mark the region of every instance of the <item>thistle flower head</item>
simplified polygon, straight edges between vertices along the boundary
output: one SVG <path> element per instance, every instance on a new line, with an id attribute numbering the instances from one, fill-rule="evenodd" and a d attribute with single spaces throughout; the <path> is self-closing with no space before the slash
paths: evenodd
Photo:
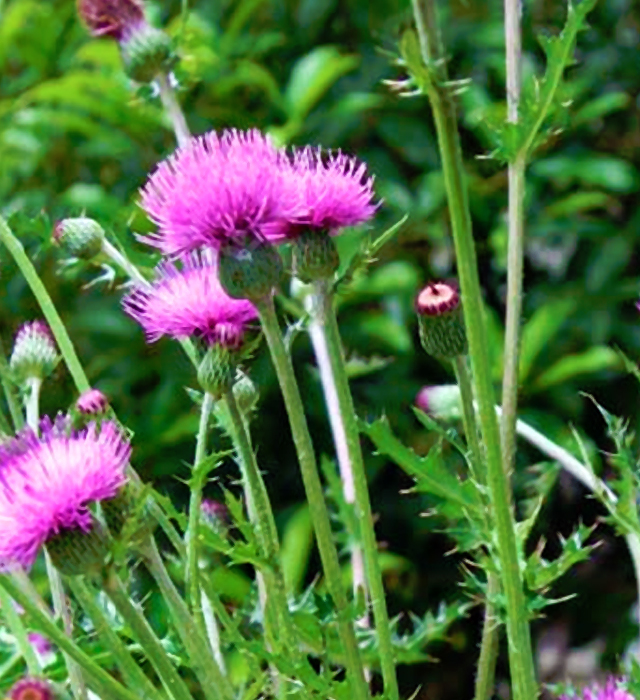
<path id="1" fill-rule="evenodd" d="M 94 519 L 89 507 L 92 503 L 113 498 L 126 481 L 125 470 L 131 448 L 114 422 L 105 422 L 98 428 L 94 423 L 79 431 L 72 431 L 66 418 L 60 417 L 53 421 L 46 417 L 40 423 L 40 438 L 32 430 L 26 430 L 10 441 L 0 446 L 0 570 L 17 565 L 29 568 L 44 544 L 70 532 L 89 532 L 93 529 Z"/>
<path id="2" fill-rule="evenodd" d="M 156 279 L 152 285 L 138 287 L 123 299 L 124 311 L 137 321 L 144 329 L 148 342 L 154 342 L 165 335 L 175 338 L 184 338 L 194 335 L 210 345 L 219 345 L 231 349 L 240 348 L 248 324 L 257 318 L 256 308 L 247 300 L 232 299 L 222 288 L 218 279 L 216 257 L 214 250 L 186 253 L 177 262 L 165 261 L 159 265 L 156 271 Z"/>
<path id="3" fill-rule="evenodd" d="M 460 297 L 456 286 L 445 282 L 431 282 L 420 291 L 416 299 L 416 310 L 419 315 L 434 316 L 439 316 L 450 312 L 458 307 L 460 303 Z"/>
<path id="4" fill-rule="evenodd" d="M 285 170 L 288 185 L 293 194 L 289 196 L 299 197 L 301 209 L 296 222 L 303 227 L 325 231 L 334 234 L 344 227 L 357 225 L 371 219 L 375 214 L 377 206 L 373 201 L 373 177 L 368 175 L 366 165 L 354 158 L 341 153 L 327 154 L 320 149 L 305 148 L 294 153 L 291 160 L 291 167 Z"/>
<path id="5" fill-rule="evenodd" d="M 466 333 L 462 318 L 460 299 L 456 286 L 446 282 L 432 282 L 419 292 L 415 304 L 418 319 L 421 341 L 424 349 L 429 355 L 442 358 L 453 358 L 467 353 L 467 344 Z"/>
<path id="6" fill-rule="evenodd" d="M 92 260 L 102 251 L 105 238 L 105 232 L 101 225 L 93 219 L 87 217 L 66 218 L 57 222 L 54 227 L 52 237 L 54 243 L 60 246 L 73 256 L 85 260 Z"/>
<path id="7" fill-rule="evenodd" d="M 49 684 L 43 679 L 29 677 L 25 677 L 13 685 L 9 692 L 8 699 L 11 700 L 54 700 L 55 696 Z"/>
<path id="8" fill-rule="evenodd" d="M 292 222 L 299 219 L 300 207 L 295 197 L 287 196 L 284 179 L 286 156 L 274 147 L 268 138 L 256 130 L 245 132 L 230 130 L 218 135 L 215 131 L 194 138 L 158 166 L 143 189 L 141 205 L 158 227 L 157 233 L 141 239 L 146 243 L 159 249 L 165 254 L 174 254 L 204 246 L 219 247 L 227 242 L 242 245 L 243 240 L 252 239 L 264 242 L 276 242 L 285 238 Z"/>
<path id="9" fill-rule="evenodd" d="M 612 677 L 608 679 L 605 685 L 595 684 L 584 689 L 581 694 L 573 696 L 565 695 L 561 696 L 559 700 L 635 700 L 634 696 L 628 691 L 624 687 L 620 680 Z"/>
<path id="10" fill-rule="evenodd" d="M 50 640 L 38 632 L 32 632 L 28 634 L 28 641 L 35 652 L 41 656 L 47 656 L 53 652 L 54 648 Z"/>
<path id="11" fill-rule="evenodd" d="M 77 0 L 78 13 L 92 35 L 97 36 L 107 36 L 120 41 L 130 34 L 133 29 L 145 23 L 144 8 L 142 3 L 138 0 Z"/>
<path id="12" fill-rule="evenodd" d="M 55 342 L 48 326 L 43 321 L 37 320 L 30 322 L 24 323 L 19 329 L 16 335 L 9 363 L 14 376 L 19 383 L 30 378 L 43 378 L 49 375 L 55 367 L 59 359 Z"/>
<path id="13" fill-rule="evenodd" d="M 108 399 L 99 389 L 91 388 L 82 393 L 76 402 L 76 407 L 79 412 L 86 415 L 92 415 L 102 413 L 105 411 L 108 406 Z"/>

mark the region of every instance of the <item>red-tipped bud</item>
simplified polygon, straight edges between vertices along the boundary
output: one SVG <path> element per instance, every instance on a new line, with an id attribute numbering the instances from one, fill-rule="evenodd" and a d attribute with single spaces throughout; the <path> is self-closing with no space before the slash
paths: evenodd
<path id="1" fill-rule="evenodd" d="M 435 418 L 443 420 L 452 420 L 459 419 L 462 414 L 462 407 L 459 386 L 455 385 L 426 386 L 421 389 L 417 395 L 415 400 L 415 404 L 419 409 Z"/>
<path id="2" fill-rule="evenodd" d="M 77 5 L 78 13 L 92 35 L 97 36 L 107 36 L 120 41 L 137 26 L 145 22 L 143 4 L 137 0 L 78 0 Z"/>
<path id="3" fill-rule="evenodd" d="M 105 412 L 109 404 L 107 397 L 99 390 L 91 388 L 83 392 L 76 402 L 76 407 L 79 412 L 86 415 L 92 415 L 101 414 Z"/>
<path id="4" fill-rule="evenodd" d="M 101 225 L 92 219 L 85 217 L 63 219 L 57 222 L 54 228 L 52 236 L 53 242 L 60 246 L 71 255 L 77 258 L 85 260 L 93 260 L 102 250 L 105 233 Z"/>
<path id="5" fill-rule="evenodd" d="M 52 372 L 59 360 L 58 352 L 52 335 L 47 325 L 42 321 L 36 321 L 24 323 L 17 332 L 9 364 L 14 377 L 19 384 L 33 378 L 44 379 Z"/>
<path id="6" fill-rule="evenodd" d="M 460 296 L 456 287 L 446 282 L 434 282 L 427 285 L 418 295 L 415 306 L 418 316 L 421 341 L 426 352 L 432 356 L 444 358 L 453 358 L 467 353 L 467 343 L 465 330 L 461 314 Z"/>
<path id="7" fill-rule="evenodd" d="M 55 700 L 55 696 L 50 686 L 45 680 L 31 677 L 26 677 L 15 683 L 9 691 L 8 700 Z"/>

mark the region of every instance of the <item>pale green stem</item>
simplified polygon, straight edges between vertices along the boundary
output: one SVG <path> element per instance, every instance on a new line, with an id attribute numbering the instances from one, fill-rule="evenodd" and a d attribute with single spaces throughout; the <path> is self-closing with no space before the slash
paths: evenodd
<path id="1" fill-rule="evenodd" d="M 385 593 L 378 555 L 378 549 L 363 457 L 357 418 L 349 385 L 344 356 L 332 296 L 329 292 L 327 282 L 316 282 L 310 307 L 311 319 L 311 332 L 316 335 L 314 350 L 321 350 L 316 356 L 325 392 L 325 399 L 330 417 L 337 454 L 343 456 L 341 470 L 345 487 L 345 500 L 353 504 L 359 528 L 368 590 L 370 594 L 385 694 L 389 700 L 398 700 L 399 692 L 396 675 L 391 630 L 386 604 Z"/>
<path id="2" fill-rule="evenodd" d="M 57 311 L 50 296 L 40 278 L 35 268 L 26 254 L 21 243 L 13 234 L 2 217 L 0 217 L 0 239 L 12 256 L 35 297 L 75 383 L 78 393 L 82 393 L 90 388 L 90 385 L 64 324 Z"/>
<path id="3" fill-rule="evenodd" d="M 38 377 L 29 377 L 25 383 L 25 396 L 24 400 L 25 406 L 26 423 L 37 435 L 39 428 L 39 396 L 42 383 L 42 379 Z"/>
<path id="4" fill-rule="evenodd" d="M 0 584 L 0 608 L 7 624 L 16 641 L 17 646 L 27 666 L 28 673 L 33 676 L 38 676 L 41 672 L 41 665 L 33 647 L 29 641 L 27 631 L 7 591 Z"/>
<path id="5" fill-rule="evenodd" d="M 96 603 L 95 593 L 85 582 L 82 577 L 70 577 L 67 581 L 71 591 L 92 622 L 97 635 L 101 639 L 103 646 L 111 652 L 129 687 L 143 700 L 161 700 L 163 696 L 138 665 L 125 644 L 114 629 L 111 621 L 107 619 L 101 607 Z"/>
<path id="6" fill-rule="evenodd" d="M 138 695 L 121 685 L 106 672 L 88 655 L 81 650 L 55 623 L 47 613 L 42 610 L 38 602 L 34 600 L 24 587 L 7 576 L 1 576 L 0 584 L 16 602 L 24 608 L 26 616 L 34 625 L 39 630 L 83 669 L 89 687 L 101 698 L 112 700 L 140 700 Z"/>
<path id="7" fill-rule="evenodd" d="M 499 631 L 500 625 L 495 606 L 490 600 L 500 592 L 499 579 L 495 573 L 488 574 L 485 606 L 481 644 L 476 676 L 474 700 L 490 700 L 494 697 L 495 687 L 495 672 L 499 651 Z"/>
<path id="8" fill-rule="evenodd" d="M 348 601 L 342 586 L 340 564 L 334 542 L 329 516 L 319 475 L 316 460 L 294 371 L 282 338 L 272 297 L 260 301 L 256 304 L 284 399 L 298 458 L 328 589 L 337 611 L 339 636 L 344 650 L 347 680 L 355 700 L 367 700 L 369 692 L 353 626 L 348 618 Z"/>
<path id="9" fill-rule="evenodd" d="M 132 603 L 127 592 L 114 569 L 112 568 L 106 573 L 103 583 L 104 590 L 112 601 L 141 646 L 149 661 L 153 666 L 169 695 L 176 700 L 194 700 L 191 694 L 148 622 L 137 606 Z"/>
<path id="10" fill-rule="evenodd" d="M 211 616 L 207 625 L 202 605 L 202 597 L 200 589 L 199 562 L 199 544 L 200 540 L 199 531 L 202 498 L 203 480 L 198 473 L 206 457 L 207 447 L 207 438 L 210 416 L 215 402 L 214 398 L 210 393 L 205 391 L 201 408 L 199 427 L 197 435 L 193 469 L 194 477 L 191 481 L 188 526 L 187 551 L 187 585 L 189 605 L 199 632 L 203 638 L 208 638 L 211 651 L 214 655 L 219 666 L 224 671 L 224 664 L 219 641 L 219 635 L 215 618 Z"/>
<path id="11" fill-rule="evenodd" d="M 187 606 L 175 587 L 164 565 L 154 541 L 150 538 L 141 550 L 142 555 L 166 602 L 173 622 L 190 659 L 195 674 L 198 678 L 203 692 L 207 700 L 218 700 L 222 699 L 231 700 L 234 696 L 233 689 L 229 681 L 220 668 L 207 645 L 206 638 L 202 636 L 191 615 Z"/>
<path id="12" fill-rule="evenodd" d="M 143 286 L 150 286 L 149 282 L 133 263 L 130 262 L 127 257 L 116 248 L 108 239 L 104 238 L 102 244 L 102 252 L 110 258 L 112 262 L 122 269 L 129 277 L 133 281 Z"/>
<path id="13" fill-rule="evenodd" d="M 0 377 L 2 384 L 3 390 L 15 432 L 19 431 L 24 425 L 25 420 L 21 409 L 19 400 L 16 393 L 15 388 L 9 377 L 10 371 L 1 340 L 0 341 Z"/>
<path id="14" fill-rule="evenodd" d="M 507 618 L 506 622 L 514 700 L 534 700 L 538 693 L 534 668 L 531 640 L 522 575 L 519 564 L 510 482 L 503 471 L 499 428 L 494 408 L 495 404 L 488 353 L 489 345 L 477 267 L 477 260 L 472 232 L 466 177 L 457 126 L 456 110 L 447 82 L 446 66 L 437 27 L 435 4 L 433 0 L 412 0 L 425 64 L 434 75 L 434 85 L 430 88 L 429 93 L 437 133 L 455 248 L 465 324 L 468 339 L 479 422 L 485 447 L 487 470 L 487 484 L 494 515 L 496 539 Z"/>
<path id="15" fill-rule="evenodd" d="M 475 413 L 472 381 L 467 362 L 466 356 L 460 355 L 453 359 L 454 372 L 460 391 L 462 410 L 463 425 L 467 442 L 470 452 L 470 461 L 474 475 L 478 479 L 484 484 L 486 479 L 486 471 L 484 467 L 484 460 L 478 430 Z"/>
<path id="16" fill-rule="evenodd" d="M 166 73 L 161 73 L 156 76 L 156 82 L 158 86 L 161 101 L 171 123 L 179 146 L 184 146 L 190 140 L 191 136 L 184 114 L 176 96 L 174 88 L 170 84 L 168 77 Z"/>

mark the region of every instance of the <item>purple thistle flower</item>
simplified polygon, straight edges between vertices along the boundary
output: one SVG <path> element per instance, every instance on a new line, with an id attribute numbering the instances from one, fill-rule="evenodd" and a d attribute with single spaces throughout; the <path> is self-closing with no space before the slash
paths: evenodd
<path id="1" fill-rule="evenodd" d="M 293 193 L 291 197 L 299 198 L 303 213 L 298 214 L 297 223 L 309 228 L 327 231 L 331 234 L 336 234 L 342 228 L 359 224 L 371 219 L 374 215 L 378 205 L 373 203 L 373 177 L 368 175 L 365 164 L 340 152 L 330 155 L 319 149 L 307 148 L 294 152 L 291 161 L 291 167 L 285 170 L 288 186 Z"/>
<path id="2" fill-rule="evenodd" d="M 28 641 L 36 653 L 41 656 L 45 656 L 53 652 L 53 646 L 49 639 L 37 632 L 32 632 L 28 634 Z"/>
<path id="3" fill-rule="evenodd" d="M 137 0 L 77 0 L 77 6 L 80 17 L 84 21 L 93 36 L 108 36 L 120 41 L 128 34 L 132 32 L 133 28 L 145 23 L 144 10 L 142 3 Z"/>
<path id="4" fill-rule="evenodd" d="M 107 397 L 99 389 L 91 388 L 82 393 L 76 402 L 76 407 L 78 411 L 84 414 L 96 414 L 105 412 L 109 403 Z"/>
<path id="5" fill-rule="evenodd" d="M 250 301 L 230 298 L 222 288 L 218 279 L 216 255 L 213 249 L 185 254 L 180 257 L 181 269 L 172 261 L 164 261 L 156 269 L 156 281 L 151 285 L 138 287 L 123 299 L 124 311 L 137 321 L 144 329 L 148 342 L 154 342 L 165 335 L 175 338 L 184 338 L 194 335 L 208 344 L 217 344 L 234 350 L 242 344 L 247 324 L 257 319 L 257 311 Z"/>
<path id="6" fill-rule="evenodd" d="M 114 422 L 104 422 L 99 428 L 93 423 L 80 431 L 71 431 L 67 418 L 60 416 L 54 422 L 46 417 L 40 423 L 40 438 L 31 430 L 25 430 L 12 440 L 0 446 L 0 570 L 19 565 L 27 568 L 32 565 L 40 549 L 49 539 L 63 531 L 72 530 L 90 531 L 93 524 L 93 517 L 89 509 L 91 503 L 114 497 L 126 481 L 125 468 L 130 456 L 130 446 Z"/>
<path id="7" fill-rule="evenodd" d="M 50 686 L 45 680 L 31 677 L 25 677 L 13 685 L 9 692 L 8 699 L 11 700 L 54 700 L 55 696 Z"/>
<path id="8" fill-rule="evenodd" d="M 226 242 L 241 243 L 245 237 L 270 242 L 277 242 L 286 238 L 292 221 L 298 221 L 301 212 L 298 202 L 286 194 L 284 179 L 288 164 L 284 152 L 275 148 L 266 136 L 256 129 L 245 132 L 229 130 L 218 135 L 215 131 L 196 137 L 159 165 L 142 190 L 142 207 L 158 226 L 157 232 L 140 240 L 169 255 L 205 246 L 219 247 Z"/>
<path id="9" fill-rule="evenodd" d="M 628 691 L 624 687 L 620 679 L 610 677 L 604 686 L 596 684 L 584 689 L 581 695 L 572 696 L 566 695 L 561 696 L 558 700 L 635 700 L 634 696 Z"/>

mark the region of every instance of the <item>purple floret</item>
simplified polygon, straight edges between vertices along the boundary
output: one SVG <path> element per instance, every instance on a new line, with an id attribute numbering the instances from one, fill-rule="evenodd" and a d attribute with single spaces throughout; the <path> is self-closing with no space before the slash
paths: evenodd
<path id="1" fill-rule="evenodd" d="M 581 694 L 574 697 L 566 695 L 561 696 L 558 700 L 635 700 L 634 696 L 625 689 L 623 684 L 619 679 L 613 678 L 609 678 L 604 686 L 599 684 L 595 684 L 584 689 Z"/>
<path id="2" fill-rule="evenodd" d="M 245 132 L 230 130 L 218 135 L 215 131 L 196 137 L 158 165 L 142 191 L 142 207 L 158 227 L 158 231 L 140 240 L 170 255 L 206 246 L 218 248 L 226 242 L 242 244 L 245 239 L 274 242 L 285 239 L 292 221 L 298 221 L 300 208 L 296 199 L 285 195 L 285 154 L 273 146 L 269 139 L 256 129 Z"/>
<path id="3" fill-rule="evenodd" d="M 93 518 L 88 506 L 92 503 L 113 498 L 126 481 L 125 470 L 131 451 L 130 446 L 114 422 L 103 422 L 100 427 L 93 423 L 79 431 L 70 430 L 67 419 L 60 417 L 53 422 L 47 417 L 41 421 L 39 438 L 32 430 L 25 430 L 14 439 L 0 446 L 0 571 L 18 565 L 29 568 L 33 563 L 40 549 L 49 538 L 65 530 L 79 529 L 85 531 L 91 530 Z"/>
<path id="4" fill-rule="evenodd" d="M 231 349 L 238 348 L 242 343 L 247 325 L 257 319 L 257 310 L 248 300 L 231 299 L 222 288 L 218 279 L 215 251 L 209 250 L 182 255 L 177 262 L 165 261 L 156 268 L 156 280 L 150 286 L 140 286 L 124 298 L 123 305 L 125 312 L 137 321 L 144 329 L 148 342 L 154 342 L 165 335 L 178 339 L 194 336 L 200 338 L 207 344 L 218 344 Z"/>

